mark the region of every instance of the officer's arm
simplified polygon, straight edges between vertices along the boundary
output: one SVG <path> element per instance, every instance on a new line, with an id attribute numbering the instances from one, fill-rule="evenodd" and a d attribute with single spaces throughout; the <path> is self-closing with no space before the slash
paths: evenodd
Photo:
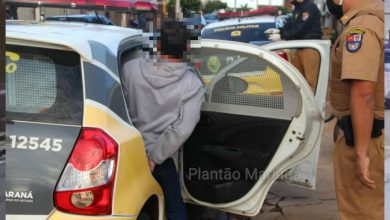
<path id="1" fill-rule="evenodd" d="M 301 35 L 307 31 L 307 27 L 310 22 L 308 18 L 306 21 L 302 21 L 300 18 L 300 21 L 299 21 L 293 25 L 290 25 L 290 27 L 285 29 L 282 29 L 281 31 L 281 35 L 282 39 L 287 40 L 292 40 L 301 38 Z"/>
<path id="2" fill-rule="evenodd" d="M 351 28 L 351 30 L 347 31 L 346 40 L 343 46 L 342 69 L 342 79 L 350 81 L 350 105 L 354 137 L 355 149 L 358 156 L 367 155 L 367 150 L 371 137 L 371 136 L 375 105 L 375 93 L 379 67 L 381 65 L 381 54 L 383 51 L 376 35 L 373 31 L 361 28 Z"/>
<path id="3" fill-rule="evenodd" d="M 370 143 L 373 124 L 376 88 L 378 79 L 378 72 L 383 62 L 381 55 L 383 52 L 380 39 L 375 32 L 367 28 L 354 27 L 347 30 L 346 35 L 342 57 L 342 71 L 341 78 L 350 82 L 350 106 L 355 145 L 354 146 L 356 154 L 355 167 L 355 171 L 358 178 L 363 184 L 370 188 L 376 188 L 375 183 L 370 177 L 370 157 L 368 157 L 368 148 Z"/>
<path id="4" fill-rule="evenodd" d="M 374 110 L 375 102 L 375 91 L 376 83 L 368 81 L 360 80 L 353 80 L 351 83 L 351 87 L 350 106 L 351 110 L 352 124 L 354 135 L 356 157 L 355 164 L 355 171 L 361 182 L 365 185 L 370 188 L 376 188 L 375 182 L 370 178 L 370 174 L 369 170 L 370 166 L 370 161 L 368 153 L 368 148 L 370 143 L 372 127 L 373 127 Z"/>
<path id="5" fill-rule="evenodd" d="M 351 94 L 350 99 L 350 103 L 352 122 L 354 136 L 355 150 L 357 157 L 363 157 L 367 156 L 368 152 L 368 148 L 370 141 L 371 137 L 371 133 L 373 125 L 375 102 L 375 90 L 376 84 L 375 82 L 360 80 L 351 80 L 351 85 L 350 90 Z"/>
<path id="6" fill-rule="evenodd" d="M 285 40 L 292 40 L 301 38 L 302 35 L 308 31 L 308 29 L 313 22 L 316 16 L 315 13 L 317 13 L 315 10 L 307 9 L 303 11 L 300 19 L 296 21 L 293 25 L 289 25 L 282 29 L 281 32 L 281 38 Z"/>

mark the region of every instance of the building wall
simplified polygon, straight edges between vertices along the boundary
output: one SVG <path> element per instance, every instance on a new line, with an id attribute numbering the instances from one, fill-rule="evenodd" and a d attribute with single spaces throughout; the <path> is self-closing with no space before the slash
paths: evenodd
<path id="1" fill-rule="evenodd" d="M 59 15 L 70 14 L 78 14 L 82 13 L 82 10 L 73 9 L 69 9 L 49 8 L 43 8 L 42 11 L 44 15 L 44 16 L 48 17 L 49 16 Z M 24 20 L 34 20 L 35 18 L 35 8 L 31 8 L 19 7 L 18 9 L 18 13 L 19 19 Z"/>
<path id="2" fill-rule="evenodd" d="M 114 12 L 98 11 L 98 14 L 107 16 L 110 20 L 112 20 L 115 25 L 126 26 L 128 26 L 128 23 L 129 19 L 134 17 L 135 15 L 127 13 L 123 14 L 123 13 Z M 46 7 L 48 8 L 43 8 L 43 13 L 45 17 L 53 16 L 57 15 L 74 14 L 83 14 L 96 13 L 93 11 L 77 9 L 72 9 L 54 8 Z M 18 7 L 18 13 L 19 19 L 24 20 L 35 20 L 36 18 L 35 13 L 35 8 Z M 167 14 L 167 7 L 163 7 L 168 4 L 168 0 L 158 0 L 158 4 L 161 12 L 163 14 Z"/>

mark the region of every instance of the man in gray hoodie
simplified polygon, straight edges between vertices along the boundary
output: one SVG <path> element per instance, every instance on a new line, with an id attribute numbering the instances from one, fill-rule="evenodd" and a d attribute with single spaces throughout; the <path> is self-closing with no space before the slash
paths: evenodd
<path id="1" fill-rule="evenodd" d="M 201 105 L 204 100 L 204 86 L 197 74 L 184 60 L 189 48 L 190 33 L 182 22 L 170 21 L 163 24 L 160 38 L 157 42 L 158 60 L 140 58 L 128 61 L 124 66 L 123 84 L 128 103 L 130 116 L 134 125 L 142 134 L 146 148 L 150 168 L 154 176 L 161 186 L 165 197 L 167 220 L 187 220 L 185 206 L 181 194 L 179 176 L 174 163 L 172 157 L 191 134 L 199 119 L 200 115 Z"/>

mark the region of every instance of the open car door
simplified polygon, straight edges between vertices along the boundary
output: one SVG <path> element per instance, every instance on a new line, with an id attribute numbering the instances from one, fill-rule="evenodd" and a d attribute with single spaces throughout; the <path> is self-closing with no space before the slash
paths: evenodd
<path id="1" fill-rule="evenodd" d="M 325 118 L 325 106 L 327 94 L 330 57 L 330 41 L 319 41 L 315 40 L 311 41 L 306 40 L 304 41 L 283 41 L 265 45 L 261 48 L 279 53 L 286 53 L 290 54 L 288 61 L 290 63 L 295 66 L 302 75 L 305 75 L 305 69 L 299 66 L 293 56 L 303 50 L 309 51 L 309 53 L 302 53 L 307 56 L 307 58 L 312 65 L 317 67 L 313 74 L 314 76 L 309 79 L 311 86 L 313 92 L 319 109 L 322 110 L 321 113 Z M 319 138 L 314 149 L 310 155 L 301 162 L 284 173 L 279 180 L 288 183 L 312 189 L 315 189 L 316 183 L 317 168 L 320 150 L 321 140 L 321 135 Z"/>
<path id="2" fill-rule="evenodd" d="M 192 135 L 183 146 L 179 156 L 183 192 L 185 201 L 242 215 L 253 216 L 258 214 L 268 191 L 274 181 L 294 166 L 312 154 L 320 140 L 323 123 L 323 107 L 326 99 L 315 97 L 304 77 L 294 66 L 268 50 L 252 45 L 234 42 L 211 40 L 202 40 L 200 48 L 194 50 L 194 62 L 204 82 L 206 89 L 206 100 L 203 105 L 200 120 Z M 319 48 L 321 56 L 321 68 L 329 65 L 329 60 L 325 57 L 329 53 L 330 41 L 313 41 L 306 44 L 302 42 L 302 46 Z M 326 93 L 326 85 L 318 85 L 317 90 Z M 324 74 L 321 78 L 326 79 L 328 73 Z"/>

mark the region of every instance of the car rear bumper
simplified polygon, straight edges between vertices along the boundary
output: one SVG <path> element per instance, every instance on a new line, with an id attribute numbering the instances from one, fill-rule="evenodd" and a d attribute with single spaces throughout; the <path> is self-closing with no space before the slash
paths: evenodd
<path id="1" fill-rule="evenodd" d="M 47 219 L 50 220 L 92 220 L 90 219 L 97 220 L 136 220 L 138 216 L 134 215 L 118 215 L 100 216 L 96 216 L 80 215 L 70 214 L 58 211 L 59 210 L 54 210 L 49 216 Z"/>
<path id="2" fill-rule="evenodd" d="M 58 212 L 60 211 L 55 211 L 48 217 L 45 215 L 6 215 L 6 220 L 27 220 L 25 219 L 34 220 L 47 220 L 45 219 L 52 220 L 136 220 L 136 216 L 95 216 L 75 215 L 69 214 Z"/>

